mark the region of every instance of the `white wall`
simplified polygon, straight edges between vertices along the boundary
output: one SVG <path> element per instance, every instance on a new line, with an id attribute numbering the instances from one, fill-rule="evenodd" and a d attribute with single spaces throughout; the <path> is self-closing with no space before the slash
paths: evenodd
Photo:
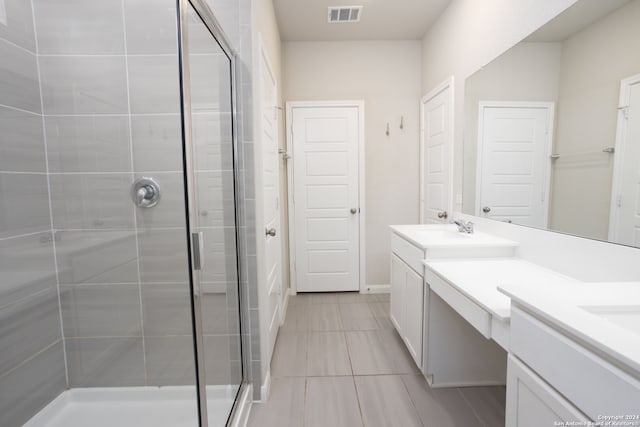
<path id="1" fill-rule="evenodd" d="M 454 190 L 457 195 L 462 194 L 463 160 L 462 152 L 464 107 L 464 80 L 480 68 L 516 44 L 526 36 L 573 4 L 577 0 L 488 0 L 484 1 L 472 0 L 453 0 L 451 4 L 426 34 L 422 41 L 422 92 L 426 93 L 439 83 L 453 74 L 456 82 L 454 138 Z M 457 205 L 455 210 L 461 210 L 461 206 Z"/>
<path id="2" fill-rule="evenodd" d="M 464 164 L 463 209 L 465 213 L 473 214 L 475 203 L 476 177 L 477 137 L 479 112 L 478 107 L 480 101 L 537 101 L 556 102 L 558 97 L 561 55 L 562 47 L 560 43 L 536 43 L 522 42 L 468 78 L 465 85 L 464 104 Z"/>
<path id="3" fill-rule="evenodd" d="M 553 202 L 551 212 L 551 228 L 578 235 L 584 235 L 607 240 L 608 233 L 613 164 L 613 156 L 600 153 L 604 147 L 614 147 L 617 124 L 620 81 L 625 78 L 640 73 L 640 57 L 638 43 L 640 39 L 640 0 L 635 0 L 566 40 L 563 44 L 558 111 L 558 121 L 555 151 L 562 155 L 555 163 L 553 186 Z M 593 153 L 593 155 L 570 156 L 571 153 Z"/>
<path id="4" fill-rule="evenodd" d="M 366 285 L 389 284 L 389 265 L 390 233 L 388 225 L 418 223 L 419 141 L 420 57 L 420 41 L 360 41 L 356 42 L 287 42 L 283 44 L 283 72 L 284 96 L 286 101 L 335 100 L 365 100 L 366 244 Z M 384 135 L 387 121 L 390 125 L 390 136 Z M 399 129 L 400 117 L 404 116 L 404 130 Z"/>

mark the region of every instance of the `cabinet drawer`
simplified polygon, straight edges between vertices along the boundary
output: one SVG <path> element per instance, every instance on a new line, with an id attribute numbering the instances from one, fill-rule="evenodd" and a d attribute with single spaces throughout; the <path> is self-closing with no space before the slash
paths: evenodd
<path id="1" fill-rule="evenodd" d="M 394 253 L 422 277 L 424 276 L 424 266 L 422 263 L 425 257 L 425 250 L 415 246 L 411 243 L 394 233 L 392 233 L 391 248 L 393 253 Z"/>
<path id="2" fill-rule="evenodd" d="M 639 413 L 640 391 L 640 380 L 631 376 L 564 335 L 533 317 L 515 305 L 512 309 L 510 350 L 527 365 L 584 413 L 595 421 L 602 420 L 598 417 L 617 415 L 635 415 Z"/>
<path id="3" fill-rule="evenodd" d="M 588 425 L 589 419 L 537 375 L 510 353 L 508 359 L 506 418 L 506 425 L 512 427 L 531 427 L 561 425 L 570 425 L 568 421 L 574 421 L 578 425 Z"/>
<path id="4" fill-rule="evenodd" d="M 430 272 L 426 279 L 431 290 L 439 296 L 461 316 L 483 335 L 487 339 L 491 339 L 491 317 L 489 313 L 454 288 L 437 274 Z"/>

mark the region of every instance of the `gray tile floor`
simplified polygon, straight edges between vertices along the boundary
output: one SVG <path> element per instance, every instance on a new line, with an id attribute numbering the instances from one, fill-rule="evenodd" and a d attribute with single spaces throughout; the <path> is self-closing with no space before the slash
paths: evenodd
<path id="1" fill-rule="evenodd" d="M 504 427 L 505 387 L 484 387 L 431 389 L 411 358 L 389 319 L 389 294 L 322 293 L 318 294 L 300 294 L 290 299 L 285 323 L 279 332 L 271 365 L 272 381 L 270 399 L 264 403 L 254 404 L 248 426 L 270 427 L 299 426 L 339 427 L 365 426 L 488 427 Z"/>

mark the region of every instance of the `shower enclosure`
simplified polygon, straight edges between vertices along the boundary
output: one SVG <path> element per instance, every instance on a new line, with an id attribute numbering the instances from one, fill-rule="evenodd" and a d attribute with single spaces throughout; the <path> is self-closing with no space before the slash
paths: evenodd
<path id="1" fill-rule="evenodd" d="M 210 9 L 200 0 L 0 0 L 0 319 L 0 426 L 224 426 L 233 415 L 235 402 L 246 386 L 242 350 L 236 189 L 234 55 Z"/>

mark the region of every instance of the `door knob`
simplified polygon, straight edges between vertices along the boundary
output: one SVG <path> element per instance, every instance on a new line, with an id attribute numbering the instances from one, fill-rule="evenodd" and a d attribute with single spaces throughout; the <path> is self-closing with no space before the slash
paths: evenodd
<path id="1" fill-rule="evenodd" d="M 489 213 L 491 210 L 491 208 L 487 206 L 486 206 L 482 208 L 483 212 L 485 213 Z"/>
<path id="2" fill-rule="evenodd" d="M 357 212 L 357 208 L 351 208 L 350 211 L 351 214 L 356 214 Z"/>
<path id="3" fill-rule="evenodd" d="M 268 236 L 275 237 L 277 233 L 275 228 L 270 228 L 272 229 L 266 229 L 266 235 Z"/>
<path id="4" fill-rule="evenodd" d="M 443 219 L 447 219 L 448 215 L 449 214 L 445 211 L 440 211 L 442 212 L 438 212 L 437 216 L 439 217 L 437 218 Z"/>

